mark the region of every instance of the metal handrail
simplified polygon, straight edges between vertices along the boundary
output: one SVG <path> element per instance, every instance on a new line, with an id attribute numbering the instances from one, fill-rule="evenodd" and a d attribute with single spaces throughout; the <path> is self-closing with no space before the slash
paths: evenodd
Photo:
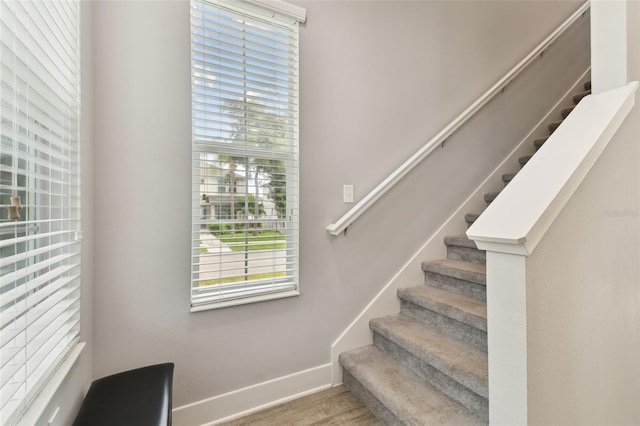
<path id="1" fill-rule="evenodd" d="M 580 18 L 590 7 L 591 2 L 587 1 L 502 78 L 450 123 L 387 177 L 337 221 L 327 226 L 327 231 L 332 235 L 337 236 L 346 233 L 346 229 L 372 206 L 379 199 L 437 148 L 441 145 L 487 103 L 500 93 L 532 62 L 539 56 L 558 38 Z"/>

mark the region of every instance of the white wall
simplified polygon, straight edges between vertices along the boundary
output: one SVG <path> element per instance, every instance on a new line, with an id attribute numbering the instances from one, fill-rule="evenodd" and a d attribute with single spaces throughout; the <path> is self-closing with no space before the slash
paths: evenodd
<path id="1" fill-rule="evenodd" d="M 498 162 L 538 119 L 523 113 L 544 111 L 538 92 L 544 91 L 527 79 L 521 86 L 520 118 L 486 130 L 481 124 L 451 142 L 351 229 L 348 237 L 330 238 L 324 229 L 350 207 L 341 203 L 342 184 L 354 184 L 359 199 L 499 78 L 579 6 L 577 2 L 485 2 L 301 1 L 308 11 L 308 22 L 301 27 L 301 297 L 193 314 L 189 313 L 190 209 L 191 204 L 189 5 L 183 1 L 99 1 L 94 4 L 93 38 L 95 119 L 94 217 L 95 233 L 94 344 L 94 377 L 155 362 L 175 361 L 174 407 L 329 362 L 330 344 L 390 277 Z M 563 92 L 588 62 L 588 54 L 568 60 L 566 75 L 553 81 Z M 568 57 L 576 46 L 566 46 Z"/>
<path id="2" fill-rule="evenodd" d="M 639 424 L 640 379 L 640 276 L 638 262 L 640 255 L 640 188 L 638 176 L 640 128 L 640 110 L 638 104 L 536 249 L 527 261 L 527 304 L 529 419 L 529 424 Z"/>
<path id="3" fill-rule="evenodd" d="M 636 93 L 636 105 L 596 164 L 527 262 L 527 303 L 529 378 L 529 424 L 640 424 L 640 289 L 638 285 L 640 281 L 640 202 L 640 94 Z M 629 1 L 627 11 L 628 80 L 640 80 L 640 3 Z"/>

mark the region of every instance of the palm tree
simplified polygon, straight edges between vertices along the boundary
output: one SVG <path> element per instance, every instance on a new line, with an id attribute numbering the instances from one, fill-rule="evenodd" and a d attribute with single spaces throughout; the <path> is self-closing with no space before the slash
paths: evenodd
<path id="1" fill-rule="evenodd" d="M 264 205 L 263 203 L 259 203 L 255 196 L 252 194 L 248 194 L 246 198 L 245 205 L 247 208 L 248 213 L 252 215 L 253 219 L 259 218 L 265 214 Z M 250 226 L 252 230 L 252 234 L 257 237 L 258 233 L 258 226 L 252 222 Z"/>
<path id="2" fill-rule="evenodd" d="M 237 165 L 233 160 L 229 165 L 229 171 L 226 176 L 227 184 L 229 189 L 230 197 L 230 209 L 231 219 L 235 220 L 236 216 L 235 201 L 235 195 L 237 192 L 237 178 L 236 173 Z M 231 227 L 231 235 L 234 236 L 235 234 L 235 223 L 233 223 Z"/>
<path id="3" fill-rule="evenodd" d="M 276 110 L 254 99 L 244 97 L 225 101 L 225 106 L 230 115 L 236 118 L 231 125 L 231 140 L 252 148 L 269 148 L 275 145 L 286 145 L 287 131 L 289 127 L 289 118 Z M 253 202 L 257 202 L 259 195 L 259 180 L 266 181 L 270 198 L 275 202 L 278 218 L 284 218 L 286 214 L 286 172 L 283 160 L 251 157 L 244 157 L 225 155 L 220 155 L 219 160 L 229 162 L 230 168 L 239 164 L 243 164 L 247 175 L 247 186 L 249 181 L 254 181 Z M 246 192 L 250 193 L 248 187 Z M 252 209 L 257 209 L 255 205 Z"/>

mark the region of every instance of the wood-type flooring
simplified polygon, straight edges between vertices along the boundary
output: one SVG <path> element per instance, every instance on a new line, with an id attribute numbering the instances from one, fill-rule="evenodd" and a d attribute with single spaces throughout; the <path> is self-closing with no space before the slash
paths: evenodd
<path id="1" fill-rule="evenodd" d="M 291 401 L 221 424 L 225 426 L 247 426 L 251 425 L 268 426 L 283 426 L 292 425 L 297 426 L 326 425 L 365 426 L 382 425 L 358 399 L 343 386 L 339 386 Z"/>

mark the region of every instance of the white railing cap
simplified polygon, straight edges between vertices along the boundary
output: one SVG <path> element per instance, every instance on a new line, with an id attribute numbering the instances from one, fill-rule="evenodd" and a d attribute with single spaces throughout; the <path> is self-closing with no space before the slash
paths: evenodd
<path id="1" fill-rule="evenodd" d="M 487 208 L 467 231 L 467 235 L 482 250 L 525 255 L 531 254 L 552 223 L 576 190 L 622 123 L 634 104 L 634 96 L 638 86 L 638 82 L 632 82 L 624 87 L 585 97 L 561 125 L 511 182 Z"/>

